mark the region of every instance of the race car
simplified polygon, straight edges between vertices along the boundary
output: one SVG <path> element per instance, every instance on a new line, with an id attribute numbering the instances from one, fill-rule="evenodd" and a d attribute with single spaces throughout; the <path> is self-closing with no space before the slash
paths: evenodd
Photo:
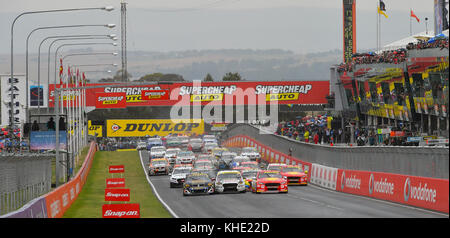
<path id="1" fill-rule="evenodd" d="M 296 165 L 287 165 L 286 167 L 282 167 L 281 170 L 281 175 L 287 178 L 288 185 L 307 185 L 308 183 L 307 178 L 307 174 L 302 170 L 300 166 Z"/>
<path id="2" fill-rule="evenodd" d="M 177 187 L 182 187 L 187 175 L 188 174 L 192 171 L 192 167 L 177 167 L 176 169 L 175 167 L 170 175 L 170 188 Z"/>
<path id="3" fill-rule="evenodd" d="M 153 146 L 150 150 L 150 159 L 160 158 L 164 158 L 165 152 L 166 152 L 166 148 L 163 146 Z"/>
<path id="4" fill-rule="evenodd" d="M 214 187 L 209 177 L 206 173 L 195 173 L 195 172 L 187 175 L 183 186 L 183 194 L 184 196 L 196 194 L 210 194 L 214 193 Z"/>
<path id="5" fill-rule="evenodd" d="M 245 182 L 246 191 L 251 191 L 251 185 L 253 180 L 255 179 L 258 172 L 258 170 L 248 169 L 250 170 L 243 170 L 241 173 L 243 178 Z"/>
<path id="6" fill-rule="evenodd" d="M 166 137 L 165 146 L 168 148 L 179 148 L 181 145 L 181 140 L 174 136 L 169 136 L 171 137 Z"/>
<path id="7" fill-rule="evenodd" d="M 232 168 L 240 166 L 241 163 L 246 162 L 250 162 L 250 159 L 248 157 L 244 156 L 235 156 L 232 160 L 229 165 L 231 169 Z"/>
<path id="8" fill-rule="evenodd" d="M 169 168 L 170 166 L 168 160 L 163 158 L 159 158 L 157 159 L 152 159 L 150 162 L 150 163 L 148 171 L 148 175 L 151 176 L 159 174 L 163 174 L 168 175 L 169 173 Z"/>
<path id="9" fill-rule="evenodd" d="M 194 161 L 193 165 L 194 169 L 213 169 L 215 168 L 213 162 L 207 159 L 198 159 Z"/>
<path id="10" fill-rule="evenodd" d="M 282 167 L 286 167 L 287 166 L 286 164 L 276 163 L 272 163 L 268 164 L 266 171 L 267 170 L 272 170 L 281 171 Z"/>
<path id="11" fill-rule="evenodd" d="M 206 142 L 205 144 L 204 142 L 203 148 L 203 152 L 206 153 L 210 153 L 212 150 L 213 149 L 217 147 L 219 147 L 217 143 L 213 142 Z"/>
<path id="12" fill-rule="evenodd" d="M 251 161 L 255 161 L 260 162 L 261 158 L 261 157 L 260 153 L 255 149 L 257 148 L 251 147 L 243 147 L 240 155 L 243 156 L 247 156 Z"/>
<path id="13" fill-rule="evenodd" d="M 163 143 L 161 139 L 159 138 L 148 138 L 147 143 L 147 150 L 152 150 L 150 149 L 154 146 L 163 146 Z"/>
<path id="14" fill-rule="evenodd" d="M 195 154 L 191 151 L 180 151 L 177 156 L 176 161 L 177 164 L 188 164 L 193 163 L 193 162 L 195 159 Z"/>
<path id="15" fill-rule="evenodd" d="M 171 165 L 175 164 L 178 153 L 182 150 L 179 148 L 168 148 L 165 153 L 164 158 L 168 159 L 168 160 Z"/>
<path id="16" fill-rule="evenodd" d="M 139 142 L 138 143 L 136 148 L 138 151 L 142 150 L 146 150 L 147 146 L 147 143 L 145 141 L 141 141 Z"/>
<path id="17" fill-rule="evenodd" d="M 242 167 L 248 167 L 255 170 L 261 170 L 260 165 L 259 166 L 258 162 L 254 161 L 243 161 L 245 162 L 241 162 L 239 166 Z"/>
<path id="18" fill-rule="evenodd" d="M 222 153 L 226 151 L 228 151 L 228 149 L 226 148 L 221 147 L 217 147 L 211 150 L 211 154 L 216 158 L 220 158 Z"/>
<path id="19" fill-rule="evenodd" d="M 236 170 L 242 172 L 242 171 L 252 169 L 251 167 L 237 166 L 238 167 L 233 167 L 232 170 Z"/>
<path id="20" fill-rule="evenodd" d="M 257 173 L 256 177 L 252 182 L 251 189 L 253 193 L 268 193 L 272 192 L 279 193 L 288 193 L 288 189 L 287 180 L 283 177 L 279 171 L 263 170 Z"/>
<path id="21" fill-rule="evenodd" d="M 219 193 L 230 192 L 240 192 L 244 193 L 246 192 L 245 188 L 245 184 L 241 174 L 239 171 L 235 170 L 225 170 L 223 171 L 219 171 L 217 174 L 215 182 L 215 192 Z"/>
<path id="22" fill-rule="evenodd" d="M 189 150 L 195 152 L 201 152 L 203 148 L 203 146 L 202 139 L 198 138 L 193 138 L 189 140 L 188 149 Z"/>

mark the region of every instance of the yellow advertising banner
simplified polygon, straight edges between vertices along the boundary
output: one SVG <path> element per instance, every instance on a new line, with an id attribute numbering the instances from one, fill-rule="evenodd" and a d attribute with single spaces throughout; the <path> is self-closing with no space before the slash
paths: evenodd
<path id="1" fill-rule="evenodd" d="M 175 120 L 167 119 L 137 119 L 133 120 L 121 119 L 115 120 L 107 120 L 107 133 L 106 131 L 108 137 L 135 137 L 156 136 L 154 135 L 162 136 L 166 136 L 170 134 L 183 134 L 187 135 L 198 134 L 204 134 L 204 121 L 201 119 L 179 119 Z"/>
<path id="2" fill-rule="evenodd" d="M 273 101 L 290 100 L 298 100 L 299 96 L 299 93 L 281 93 L 277 94 L 266 94 L 266 101 Z"/>

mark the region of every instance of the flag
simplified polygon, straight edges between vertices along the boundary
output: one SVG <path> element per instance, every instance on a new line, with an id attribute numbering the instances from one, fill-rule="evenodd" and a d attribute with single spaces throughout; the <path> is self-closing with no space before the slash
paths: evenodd
<path id="1" fill-rule="evenodd" d="M 386 11 L 385 4 L 384 2 L 380 0 L 380 3 L 378 9 L 378 13 L 385 16 L 387 18 L 388 18 L 387 14 L 383 11 Z"/>
<path id="2" fill-rule="evenodd" d="M 82 74 L 82 78 L 83 84 L 86 84 L 86 79 L 84 71 Z"/>
<path id="3" fill-rule="evenodd" d="M 420 19 L 416 16 L 412 10 L 411 9 L 410 17 L 412 17 L 416 19 L 418 23 L 419 21 L 420 23 Z"/>
<path id="4" fill-rule="evenodd" d="M 60 69 L 59 73 L 60 81 L 60 85 L 63 85 L 62 79 L 63 69 L 62 59 L 60 59 Z"/>
<path id="5" fill-rule="evenodd" d="M 380 0 L 380 5 L 379 10 L 384 11 L 386 11 L 385 4 L 382 0 Z"/>

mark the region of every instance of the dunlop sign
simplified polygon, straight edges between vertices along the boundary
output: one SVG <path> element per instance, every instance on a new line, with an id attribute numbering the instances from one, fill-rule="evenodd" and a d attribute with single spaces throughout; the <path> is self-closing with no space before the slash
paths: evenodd
<path id="1" fill-rule="evenodd" d="M 135 137 L 156 136 L 154 135 L 162 136 L 166 136 L 170 134 L 204 134 L 204 121 L 200 119 L 175 120 L 165 119 L 141 119 L 137 120 L 107 120 L 107 137 Z"/>

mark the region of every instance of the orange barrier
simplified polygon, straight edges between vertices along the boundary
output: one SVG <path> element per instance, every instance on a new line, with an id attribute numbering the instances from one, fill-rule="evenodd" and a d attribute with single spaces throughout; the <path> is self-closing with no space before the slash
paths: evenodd
<path id="1" fill-rule="evenodd" d="M 70 181 L 51 192 L 46 195 L 45 196 L 47 211 L 47 218 L 60 218 L 76 199 L 86 181 L 92 162 L 94 155 L 97 150 L 97 146 L 95 142 L 91 142 L 90 147 L 85 160 L 82 166 L 74 178 Z"/>

